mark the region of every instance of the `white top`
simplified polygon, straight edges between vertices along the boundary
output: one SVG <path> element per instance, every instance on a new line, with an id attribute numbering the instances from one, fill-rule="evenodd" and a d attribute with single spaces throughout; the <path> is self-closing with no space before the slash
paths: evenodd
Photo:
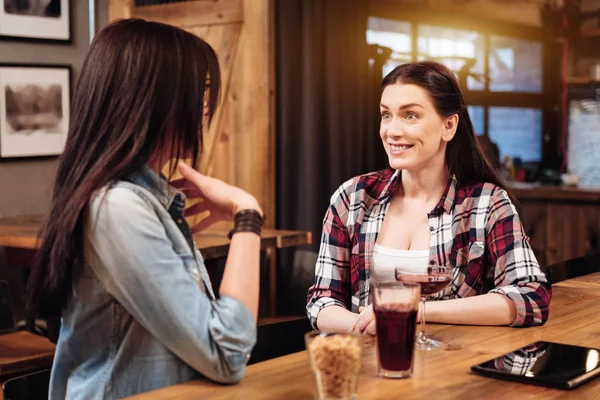
<path id="1" fill-rule="evenodd" d="M 400 250 L 382 246 L 376 243 L 373 252 L 373 269 L 370 274 L 375 281 L 395 281 L 395 267 L 405 267 L 406 270 L 416 274 L 427 274 L 429 260 L 430 250 Z"/>

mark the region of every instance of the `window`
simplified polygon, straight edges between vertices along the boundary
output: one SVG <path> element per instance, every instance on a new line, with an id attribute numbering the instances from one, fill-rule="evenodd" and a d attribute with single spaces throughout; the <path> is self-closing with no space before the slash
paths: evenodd
<path id="1" fill-rule="evenodd" d="M 541 40 L 533 40 L 529 37 L 514 37 L 513 33 L 497 34 L 482 23 L 478 29 L 459 29 L 455 27 L 435 25 L 444 18 L 438 18 L 434 24 L 426 23 L 421 15 L 402 21 L 370 16 L 366 42 L 391 49 L 393 55 L 383 63 L 382 74 L 386 75 L 398 65 L 415 60 L 430 60 L 442 63 L 455 73 L 468 104 L 468 110 L 476 135 L 487 135 L 499 148 L 501 158 L 508 155 L 526 162 L 540 162 L 542 158 L 543 112 L 546 102 L 543 91 L 543 74 L 541 30 L 531 37 Z"/>
<path id="2" fill-rule="evenodd" d="M 485 132 L 485 108 L 482 106 L 468 106 L 468 112 L 474 128 L 476 135 L 483 135 Z"/>
<path id="3" fill-rule="evenodd" d="M 385 76 L 398 65 L 412 61 L 412 24 L 404 21 L 398 21 L 380 18 L 370 18 L 368 22 L 368 28 L 366 34 L 368 44 L 374 44 L 392 49 L 392 53 L 384 65 L 383 70 L 383 75 Z"/>
<path id="4" fill-rule="evenodd" d="M 484 55 L 484 36 L 474 31 L 463 30 L 425 25 L 418 25 L 418 60 L 431 60 L 443 63 L 445 65 L 456 74 L 457 78 L 461 81 L 463 74 L 466 78 L 466 82 L 461 82 L 463 86 L 465 85 L 470 90 L 484 90 L 484 84 L 483 77 L 484 67 L 483 63 Z"/>
<path id="5" fill-rule="evenodd" d="M 509 155 L 514 158 L 519 158 L 524 162 L 537 162 L 541 161 L 542 155 L 542 113 L 541 109 L 527 108 L 503 107 L 490 107 L 489 112 L 489 138 L 499 146 L 501 160 L 505 155 Z"/>
<path id="6" fill-rule="evenodd" d="M 542 46 L 540 42 L 522 40 L 497 36 L 492 35 L 490 39 L 490 52 L 489 57 L 490 79 L 490 91 L 501 92 L 523 92 L 542 93 Z"/>

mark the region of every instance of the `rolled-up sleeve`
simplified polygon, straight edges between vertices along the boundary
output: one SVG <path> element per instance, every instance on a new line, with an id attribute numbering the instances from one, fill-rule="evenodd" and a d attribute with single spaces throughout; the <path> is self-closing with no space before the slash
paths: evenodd
<path id="1" fill-rule="evenodd" d="M 319 312 L 324 308 L 330 306 L 350 307 L 351 286 L 350 279 L 350 257 L 351 241 L 344 220 L 347 219 L 348 209 L 347 196 L 342 186 L 332 197 L 330 206 L 324 218 L 319 253 L 315 270 L 315 283 L 308 289 L 306 312 L 313 328 L 318 330 L 317 321 Z"/>
<path id="2" fill-rule="evenodd" d="M 99 196 L 92 202 L 86 227 L 86 255 L 94 273 L 111 295 L 150 333 L 187 364 L 208 378 L 223 383 L 234 383 L 242 380 L 249 355 L 256 341 L 256 324 L 250 312 L 241 302 L 231 297 L 225 296 L 213 301 L 204 293 L 191 274 L 186 270 L 182 256 L 177 253 L 158 215 L 141 195 L 129 189 L 116 187 L 108 190 L 105 195 Z"/>
<path id="3" fill-rule="evenodd" d="M 498 189 L 494 192 L 488 217 L 486 238 L 490 261 L 495 266 L 494 275 L 494 288 L 489 292 L 502 294 L 508 297 L 514 305 L 516 310 L 516 320 L 510 325 L 516 327 L 538 325 L 545 323 L 549 315 L 549 307 L 552 295 L 551 286 L 542 272 L 527 238 L 517 212 L 506 191 Z"/>

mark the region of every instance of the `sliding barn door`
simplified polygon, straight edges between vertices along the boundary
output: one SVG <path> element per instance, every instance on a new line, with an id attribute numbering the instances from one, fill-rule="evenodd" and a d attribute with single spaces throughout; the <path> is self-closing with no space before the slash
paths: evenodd
<path id="1" fill-rule="evenodd" d="M 272 21 L 272 0 L 110 0 L 109 19 L 136 17 L 178 26 L 202 38 L 212 46 L 218 55 L 222 71 L 222 93 L 221 104 L 210 128 L 204 135 L 204 152 L 201 157 L 200 167 L 201 171 L 247 190 L 259 200 L 267 217 L 265 224 L 273 228 L 275 215 L 274 163 L 275 159 L 273 87 L 274 83 Z"/>

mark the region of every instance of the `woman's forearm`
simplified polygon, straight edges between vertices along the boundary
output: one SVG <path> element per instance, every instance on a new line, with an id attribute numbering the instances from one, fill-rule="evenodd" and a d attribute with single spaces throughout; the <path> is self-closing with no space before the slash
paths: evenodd
<path id="1" fill-rule="evenodd" d="M 451 324 L 476 325 L 508 325 L 514 323 L 516 316 L 516 310 L 514 305 L 509 298 L 501 294 L 493 293 L 483 295 L 449 300 L 427 302 L 426 307 L 426 321 L 433 322 Z"/>
<path id="2" fill-rule="evenodd" d="M 320 311 L 317 318 L 317 325 L 320 331 L 327 332 L 350 332 L 358 316 L 358 314 L 352 312 L 340 306 L 330 306 L 322 309 Z"/>
<path id="3" fill-rule="evenodd" d="M 225 295 L 235 298 L 244 304 L 253 316 L 256 322 L 258 313 L 260 269 L 260 236 L 250 232 L 238 232 L 232 236 L 230 247 L 228 254 L 224 272 L 219 291 L 220 296 Z"/>

